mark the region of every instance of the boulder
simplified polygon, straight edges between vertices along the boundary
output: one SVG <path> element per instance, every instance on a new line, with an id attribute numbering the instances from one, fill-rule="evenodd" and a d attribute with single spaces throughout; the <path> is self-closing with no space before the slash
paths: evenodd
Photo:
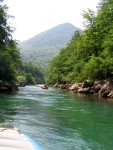
<path id="1" fill-rule="evenodd" d="M 84 81 L 82 84 L 83 89 L 84 88 L 91 87 L 94 85 L 94 82 Z"/>
<path id="2" fill-rule="evenodd" d="M 18 86 L 16 84 L 12 84 L 8 82 L 3 82 L 1 79 L 0 81 L 0 92 L 10 92 L 18 90 Z"/>
<path id="3" fill-rule="evenodd" d="M 84 88 L 79 88 L 78 91 L 78 93 L 84 93 Z"/>
<path id="4" fill-rule="evenodd" d="M 110 95 L 112 95 L 113 87 L 113 79 L 109 79 L 105 81 L 105 82 L 98 93 L 100 96 L 106 97 L 110 97 Z M 112 97 L 112 96 L 111 96 L 111 97 Z"/>
<path id="5" fill-rule="evenodd" d="M 60 84 L 55 84 L 55 88 L 56 87 L 63 89 L 67 89 L 74 92 L 82 93 L 86 93 L 98 95 L 102 97 L 106 97 L 113 98 L 113 78 L 108 78 L 110 79 L 103 80 L 92 82 L 85 81 L 81 83 L 67 84 L 62 84 L 58 85 Z"/>
<path id="6" fill-rule="evenodd" d="M 85 88 L 82 88 L 82 87 L 78 89 L 78 93 L 89 93 L 90 92 L 90 88 L 89 87 Z"/>
<path id="7" fill-rule="evenodd" d="M 65 84 L 61 84 L 57 86 L 59 87 L 57 88 L 63 89 L 67 89 L 67 86 Z"/>
<path id="8" fill-rule="evenodd" d="M 113 89 L 108 95 L 109 98 L 113 98 Z"/>
<path id="9" fill-rule="evenodd" d="M 76 83 L 74 84 L 68 88 L 70 89 L 68 90 L 73 91 L 78 90 L 78 84 Z"/>

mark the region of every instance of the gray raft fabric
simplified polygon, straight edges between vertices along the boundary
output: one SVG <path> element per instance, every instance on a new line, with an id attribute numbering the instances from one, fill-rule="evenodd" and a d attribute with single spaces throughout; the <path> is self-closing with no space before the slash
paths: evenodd
<path id="1" fill-rule="evenodd" d="M 19 133 L 18 131 L 14 130 L 5 130 L 2 132 L 0 132 L 0 150 L 35 150 L 35 149 L 29 141 L 28 142 L 24 135 Z"/>

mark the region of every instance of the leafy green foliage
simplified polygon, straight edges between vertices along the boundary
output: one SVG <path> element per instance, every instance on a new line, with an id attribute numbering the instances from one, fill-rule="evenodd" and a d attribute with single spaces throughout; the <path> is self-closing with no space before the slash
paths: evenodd
<path id="1" fill-rule="evenodd" d="M 82 33 L 76 32 L 69 44 L 68 44 L 66 48 L 62 49 L 58 56 L 53 59 L 50 64 L 48 71 L 47 82 L 52 84 L 56 83 L 79 82 L 77 81 L 91 80 L 89 81 L 95 80 L 108 78 L 113 76 L 113 28 L 112 30 L 113 24 L 113 0 L 103 0 L 101 4 L 99 7 L 97 15 L 91 10 L 88 10 L 88 12 L 84 12 L 83 15 L 85 21 L 84 23 L 85 29 Z"/>
<path id="2" fill-rule="evenodd" d="M 21 85 L 21 86 L 26 84 L 26 77 L 21 75 L 22 76 L 18 76 L 17 79 L 18 84 Z"/>
<path id="3" fill-rule="evenodd" d="M 1 0 L 0 3 L 0 80 L 8 81 L 12 82 L 17 80 L 16 79 L 18 73 L 17 69 L 18 71 L 18 65 L 20 62 L 20 56 L 19 52 L 17 48 L 17 43 L 12 38 L 12 34 L 13 30 L 8 24 L 8 19 L 12 17 L 8 15 L 7 12 L 8 7 L 7 6 L 2 4 L 3 2 L 3 0 Z"/>
<path id="4" fill-rule="evenodd" d="M 43 83 L 44 83 L 44 79 L 43 74 L 41 68 L 38 67 L 29 62 L 30 63 L 22 63 L 20 66 L 20 72 L 18 77 L 18 81 L 21 85 L 23 83 L 24 84 L 28 84 L 26 85 L 30 84 Z"/>

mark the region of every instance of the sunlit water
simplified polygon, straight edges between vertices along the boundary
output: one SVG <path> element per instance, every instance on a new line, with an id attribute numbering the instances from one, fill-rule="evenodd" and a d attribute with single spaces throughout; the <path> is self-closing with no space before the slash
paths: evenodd
<path id="1" fill-rule="evenodd" d="M 0 94 L 0 123 L 5 124 L 12 125 L 19 128 L 22 133 L 26 134 L 32 138 L 42 146 L 43 150 L 113 150 L 113 104 L 102 102 L 97 97 L 91 96 L 79 95 L 69 92 L 62 90 L 51 88 L 44 90 L 39 87 L 33 86 L 27 86 L 23 88 L 20 88 L 18 92 L 14 94 Z"/>

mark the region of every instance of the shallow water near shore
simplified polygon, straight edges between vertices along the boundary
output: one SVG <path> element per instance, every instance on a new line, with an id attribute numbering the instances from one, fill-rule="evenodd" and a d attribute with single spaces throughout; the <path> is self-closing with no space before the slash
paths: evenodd
<path id="1" fill-rule="evenodd" d="M 47 89 L 49 90 L 44 90 L 39 87 L 33 86 L 27 86 L 20 88 L 18 92 L 13 94 L 0 94 L 0 123 L 5 124 L 12 125 L 19 128 L 21 132 L 29 136 L 38 143 L 39 143 L 44 150 L 96 150 L 109 150 L 113 149 L 113 103 L 107 103 L 107 99 L 102 99 L 95 96 L 89 95 L 78 95 L 74 93 L 63 90 L 52 88 Z"/>

